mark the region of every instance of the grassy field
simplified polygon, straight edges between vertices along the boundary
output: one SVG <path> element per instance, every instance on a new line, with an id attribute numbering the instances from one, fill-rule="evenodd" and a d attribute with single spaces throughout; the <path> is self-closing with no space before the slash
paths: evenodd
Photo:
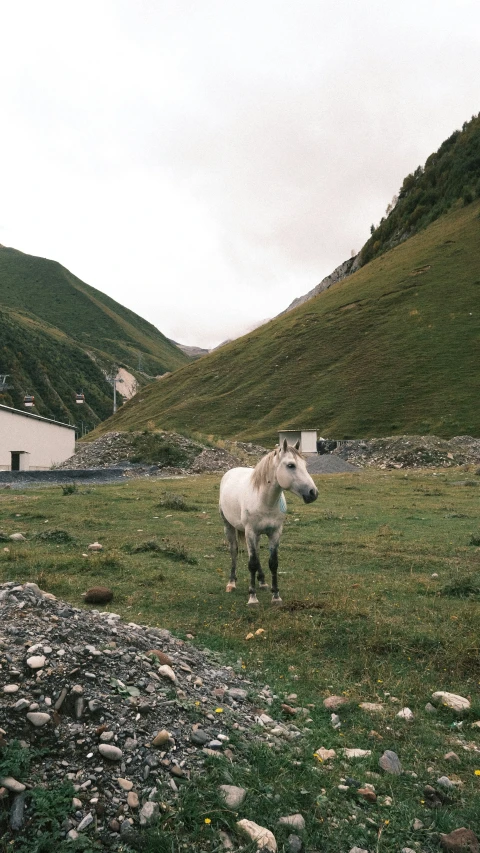
<path id="1" fill-rule="evenodd" d="M 275 754 L 266 750 L 250 758 L 256 772 L 248 776 L 242 763 L 228 768 L 234 784 L 253 786 L 258 796 L 251 800 L 247 817 L 274 828 L 279 815 L 300 811 L 307 817 L 306 848 L 345 853 L 355 845 L 371 851 L 397 851 L 406 846 L 429 851 L 439 850 L 438 834 L 464 825 L 478 831 L 480 824 L 480 730 L 470 727 L 480 716 L 480 542 L 479 479 L 473 470 L 386 472 L 370 471 L 316 478 L 320 493 L 316 504 L 305 506 L 291 497 L 280 553 L 280 588 L 285 607 L 272 609 L 269 593 L 262 593 L 261 606 L 253 612 L 246 607 L 248 581 L 244 554 L 235 595 L 225 594 L 229 560 L 217 512 L 219 477 L 213 475 L 168 481 L 137 480 L 118 485 L 34 490 L 0 492 L 0 530 L 25 533 L 27 543 L 8 543 L 9 552 L 0 549 L 0 579 L 33 582 L 78 606 L 87 587 L 101 583 L 114 589 L 113 609 L 129 621 L 159 625 L 223 653 L 229 661 L 273 688 L 279 698 L 269 713 L 280 717 L 280 702 L 293 691 L 298 697 L 293 704 L 314 704 L 309 725 L 299 753 Z M 195 850 L 217 849 L 219 823 L 213 819 L 207 844 L 203 819 L 196 824 L 192 817 L 215 805 L 221 765 L 213 761 L 202 786 L 186 786 L 176 819 L 177 849 L 187 840 Z M 425 706 L 436 689 L 471 697 L 472 708 L 459 729 L 454 712 L 426 713 Z M 354 764 L 335 759 L 332 769 L 325 769 L 312 755 L 321 746 L 338 750 L 344 746 L 371 749 L 373 755 Z M 444 774 L 459 781 L 448 806 L 428 810 L 422 790 Z M 379 801 L 372 805 L 337 788 L 345 776 L 374 783 Z M 386 748 L 396 751 L 409 775 L 376 777 L 379 757 Z M 339 712 L 343 726 L 335 732 L 322 700 L 331 693 L 347 696 L 349 704 Z M 145 852 L 177 850 L 161 826 L 145 840 Z M 76 540 L 68 546 L 58 543 L 58 535 L 40 539 L 35 535 L 61 529 Z M 373 716 L 358 707 L 361 701 L 385 703 L 385 712 Z M 105 552 L 82 557 L 86 546 L 98 538 Z M 394 716 L 405 705 L 416 717 L 410 724 Z M 137 549 L 154 539 L 162 549 L 155 551 Z M 454 766 L 443 758 L 452 749 L 460 759 Z M 246 641 L 247 634 L 261 627 L 264 633 Z M 415 817 L 425 824 L 422 830 L 411 829 Z"/>
<path id="2" fill-rule="evenodd" d="M 99 430 L 139 428 L 149 425 L 181 431 L 186 427 L 201 434 L 274 443 L 281 428 L 318 428 L 322 435 L 339 439 L 401 434 L 479 435 L 478 372 L 480 265 L 480 201 L 465 207 L 458 207 L 415 236 L 361 268 L 358 272 L 301 306 L 143 390 L 114 417 L 101 424 Z"/>

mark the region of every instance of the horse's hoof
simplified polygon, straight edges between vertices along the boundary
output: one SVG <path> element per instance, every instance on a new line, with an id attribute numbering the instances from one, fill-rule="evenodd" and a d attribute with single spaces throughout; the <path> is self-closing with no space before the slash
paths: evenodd
<path id="1" fill-rule="evenodd" d="M 229 582 L 226 587 L 226 592 L 228 593 L 236 590 L 236 586 L 235 582 Z"/>
<path id="2" fill-rule="evenodd" d="M 264 590 L 268 590 L 270 585 L 264 582 L 259 584 L 259 589 Z"/>
<path id="3" fill-rule="evenodd" d="M 258 606 L 259 604 L 259 602 L 256 596 L 257 595 L 250 595 L 248 602 L 248 606 Z"/>
<path id="4" fill-rule="evenodd" d="M 279 595 L 275 596 L 276 595 L 272 596 L 272 600 L 271 603 L 275 605 L 281 605 L 284 603 Z"/>

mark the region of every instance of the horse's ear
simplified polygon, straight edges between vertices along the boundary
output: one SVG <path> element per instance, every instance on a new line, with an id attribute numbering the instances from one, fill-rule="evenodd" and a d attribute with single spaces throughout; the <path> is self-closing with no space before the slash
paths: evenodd
<path id="1" fill-rule="evenodd" d="M 296 450 L 299 450 L 300 448 L 300 439 L 298 440 L 297 441 L 294 446 Z"/>
<path id="2" fill-rule="evenodd" d="M 288 446 L 287 439 L 284 439 L 283 446 L 283 451 L 286 452 L 287 452 Z"/>

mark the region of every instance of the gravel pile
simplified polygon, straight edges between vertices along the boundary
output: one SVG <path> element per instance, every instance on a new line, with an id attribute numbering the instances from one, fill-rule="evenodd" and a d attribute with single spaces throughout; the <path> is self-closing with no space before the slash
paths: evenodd
<path id="1" fill-rule="evenodd" d="M 480 464 L 480 439 L 469 436 L 460 436 L 447 440 L 434 436 L 393 436 L 395 437 L 379 438 L 362 441 L 358 440 L 346 441 L 333 452 L 335 456 L 360 467 L 375 466 L 383 469 L 396 468 L 450 467 L 468 464 Z"/>
<path id="2" fill-rule="evenodd" d="M 65 838 L 74 839 L 83 832 L 99 840 L 104 850 L 117 850 L 124 837 L 155 819 L 160 810 L 169 810 L 182 783 L 201 774 L 207 756 L 222 754 L 234 762 L 238 758 L 229 737 L 233 729 L 241 739 L 265 740 L 277 747 L 302 735 L 297 725 L 275 721 L 248 701 L 253 684 L 231 667 L 220 665 L 218 655 L 177 639 L 167 630 L 123 623 L 116 613 L 81 610 L 42 592 L 34 582 L 20 585 L 11 582 L 0 585 L 0 761 L 12 742 L 17 741 L 32 754 L 29 775 L 21 781 L 12 776 L 0 777 L 0 833 L 22 832 L 36 816 L 31 790 L 40 784 L 47 789 L 69 779 L 74 789 L 71 814 L 63 826 Z M 258 689 L 257 700 L 267 707 L 274 701 L 267 687 Z M 254 723 L 260 724 L 260 734 L 251 734 Z"/>

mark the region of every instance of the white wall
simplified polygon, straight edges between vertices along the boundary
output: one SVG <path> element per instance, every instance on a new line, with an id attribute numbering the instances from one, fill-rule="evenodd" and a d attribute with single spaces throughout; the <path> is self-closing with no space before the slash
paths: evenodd
<path id="1" fill-rule="evenodd" d="M 75 453 L 75 432 L 74 428 L 63 425 L 7 407 L 0 406 L 0 470 L 11 470 L 11 452 L 20 452 L 20 470 L 46 470 L 64 461 Z"/>
<path id="2" fill-rule="evenodd" d="M 296 441 L 300 441 L 300 449 L 302 453 L 316 453 L 317 451 L 316 445 L 317 437 L 317 430 L 302 430 L 292 431 L 279 431 L 279 444 L 283 443 L 286 438 L 289 445 L 295 445 Z"/>

